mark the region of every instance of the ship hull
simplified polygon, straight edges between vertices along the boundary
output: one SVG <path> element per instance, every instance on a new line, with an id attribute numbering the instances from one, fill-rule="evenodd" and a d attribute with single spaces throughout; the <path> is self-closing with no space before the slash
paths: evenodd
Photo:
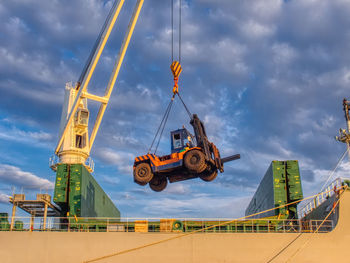
<path id="1" fill-rule="evenodd" d="M 302 234 L 296 233 L 198 233 L 180 237 L 179 233 L 83 233 L 77 232 L 73 233 L 45 232 L 0 232 L 0 238 L 1 242 L 0 251 L 1 262 L 81 262 L 146 245 L 173 237 L 179 238 L 157 244 L 147 247 L 133 250 L 121 255 L 113 256 L 95 262 L 148 262 L 152 263 L 161 262 L 202 262 L 267 262 L 273 258 L 273 262 L 285 262 L 289 259 L 293 262 L 343 262 L 350 242 L 350 232 L 348 224 L 350 220 L 350 192 L 346 191 L 341 197 L 338 223 L 332 232 L 316 234 L 306 233 Z"/>

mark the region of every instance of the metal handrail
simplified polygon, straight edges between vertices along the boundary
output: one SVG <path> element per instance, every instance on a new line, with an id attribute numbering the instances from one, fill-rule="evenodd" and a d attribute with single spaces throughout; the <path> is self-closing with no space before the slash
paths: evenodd
<path id="1" fill-rule="evenodd" d="M 17 228 L 15 223 L 14 231 L 48 231 L 71 232 L 164 232 L 190 232 L 197 231 L 201 229 L 206 233 L 210 232 L 221 233 L 310 233 L 315 232 L 318 227 L 322 222 L 322 220 L 311 220 L 307 221 L 283 219 L 273 219 L 269 218 L 263 219 L 235 220 L 224 218 L 166 218 L 119 218 L 76 218 L 72 217 L 68 218 L 64 218 L 52 217 L 47 219 L 46 225 L 46 229 L 44 229 L 43 217 L 36 217 L 32 222 L 30 217 L 15 217 L 15 222 L 19 222 Z M 326 220 L 318 231 L 321 233 L 329 232 L 334 228 L 332 220 Z M 0 217 L 0 231 L 10 231 L 9 224 L 4 223 L 9 219 Z M 180 226 L 178 229 L 173 227 L 176 221 Z M 213 226 L 210 230 L 206 228 Z M 227 224 L 224 224 L 226 220 Z"/>
<path id="2" fill-rule="evenodd" d="M 335 194 L 335 192 L 331 190 L 335 189 L 333 188 L 339 189 L 342 185 L 342 180 L 341 178 L 337 178 L 332 182 L 328 185 L 328 187 L 318 195 L 307 203 L 303 205 L 304 206 L 299 209 L 298 210 L 298 214 L 299 218 L 302 218 L 306 216 L 323 203 L 329 198 Z"/>

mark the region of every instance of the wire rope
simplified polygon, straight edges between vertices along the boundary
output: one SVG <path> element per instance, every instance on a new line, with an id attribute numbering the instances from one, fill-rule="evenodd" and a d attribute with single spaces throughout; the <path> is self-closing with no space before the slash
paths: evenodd
<path id="1" fill-rule="evenodd" d="M 155 154 L 156 154 L 160 141 L 164 131 L 165 126 L 167 122 L 171 109 L 173 103 L 173 99 L 172 98 L 171 103 L 169 109 L 166 113 L 165 120 L 163 124 L 163 126 L 160 134 L 158 140 L 154 153 Z"/>
<path id="2" fill-rule="evenodd" d="M 171 106 L 173 102 L 173 98 L 172 98 L 167 107 L 162 119 L 160 124 L 154 137 L 150 147 L 149 148 L 148 153 L 150 153 L 150 151 L 151 151 L 155 141 L 163 124 L 166 117 L 167 113 L 171 107 Z"/>
<path id="3" fill-rule="evenodd" d="M 339 160 L 338 161 L 335 167 L 328 177 L 324 184 L 323 185 L 321 189 L 321 193 L 323 191 L 325 186 L 326 186 L 329 181 L 333 176 L 336 170 L 339 166 L 343 160 L 345 156 L 349 150 L 348 148 L 343 154 Z"/>
<path id="4" fill-rule="evenodd" d="M 181 35 L 182 21 L 182 2 L 183 1 L 179 0 L 179 61 L 181 64 L 181 41 L 182 35 L 181 37 L 182 33 Z"/>
<path id="5" fill-rule="evenodd" d="M 177 94 L 180 99 L 182 103 L 190 118 L 191 119 L 192 119 L 192 115 L 187 106 L 184 102 L 180 94 L 178 92 Z"/>
<path id="6" fill-rule="evenodd" d="M 174 0 L 171 0 L 171 64 L 174 60 Z"/>

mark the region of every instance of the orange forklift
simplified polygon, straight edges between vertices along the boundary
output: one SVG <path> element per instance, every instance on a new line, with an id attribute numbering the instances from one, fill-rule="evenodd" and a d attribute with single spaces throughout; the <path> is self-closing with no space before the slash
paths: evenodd
<path id="1" fill-rule="evenodd" d="M 234 155 L 221 159 L 219 151 L 215 145 L 208 140 L 204 126 L 196 114 L 193 114 L 190 123 L 193 127 L 195 137 L 185 128 L 179 129 L 171 132 L 171 155 L 159 156 L 149 153 L 145 155 L 136 157 L 133 166 L 133 171 L 134 181 L 140 185 L 145 185 L 149 183 L 151 189 L 158 192 L 162 191 L 166 188 L 168 181 L 171 183 L 199 177 L 203 180 L 208 182 L 214 180 L 217 176 L 218 170 L 222 173 L 224 170 L 223 164 L 240 158 L 239 154 Z"/>
<path id="2" fill-rule="evenodd" d="M 199 177 L 203 180 L 208 182 L 213 180 L 217 177 L 218 169 L 221 173 L 225 170 L 223 164 L 240 158 L 239 154 L 234 155 L 221 159 L 219 151 L 213 142 L 209 141 L 203 124 L 196 114 L 191 114 L 181 97 L 178 91 L 178 79 L 182 69 L 181 64 L 177 61 L 173 61 L 170 67 L 174 77 L 173 95 L 164 115 L 160 125 L 149 150 L 148 154 L 136 157 L 133 166 L 133 172 L 134 182 L 143 186 L 149 183 L 151 189 L 155 191 L 159 192 L 165 189 L 169 180 L 170 183 L 186 180 Z M 193 128 L 195 137 L 185 128 L 179 129 L 171 132 L 171 155 L 157 156 L 156 152 L 176 94 L 179 97 L 190 118 L 190 123 Z M 153 154 L 150 151 L 160 131 L 160 134 L 157 146 Z"/>

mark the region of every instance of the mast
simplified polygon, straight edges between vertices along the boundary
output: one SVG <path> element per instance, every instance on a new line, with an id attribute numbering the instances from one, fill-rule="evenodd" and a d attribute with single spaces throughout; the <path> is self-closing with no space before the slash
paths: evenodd
<path id="1" fill-rule="evenodd" d="M 346 143 L 347 147 L 347 151 L 349 160 L 350 162 L 350 112 L 349 114 L 350 106 L 350 101 L 348 101 L 345 97 L 343 100 L 343 108 L 345 116 L 346 123 L 347 125 L 347 129 L 340 129 L 339 132 L 339 136 L 336 136 L 335 139 L 343 143 Z"/>

